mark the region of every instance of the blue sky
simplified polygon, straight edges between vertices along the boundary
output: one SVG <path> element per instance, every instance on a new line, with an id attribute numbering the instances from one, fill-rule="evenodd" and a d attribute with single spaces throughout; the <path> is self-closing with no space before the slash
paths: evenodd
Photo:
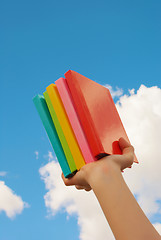
<path id="1" fill-rule="evenodd" d="M 0 240 L 37 239 L 71 239 L 71 230 L 74 239 L 78 239 L 79 233 L 76 218 L 72 217 L 66 221 L 66 213 L 61 212 L 51 218 L 47 218 L 47 211 L 43 197 L 46 192 L 44 182 L 40 179 L 39 168 L 45 165 L 48 161 L 46 156 L 52 149 L 32 101 L 34 95 L 43 93 L 48 85 L 64 75 L 68 69 L 74 70 L 101 84 L 110 84 L 115 90 L 116 86 L 123 89 L 124 93 L 133 88 L 138 89 L 142 83 L 148 87 L 155 86 L 161 87 L 161 4 L 160 0 L 152 1 L 143 0 L 129 1 L 70 1 L 32 1 L 2 0 L 0 6 L 0 69 L 1 97 L 0 171 L 7 171 L 6 176 L 0 178 L 9 187 L 26 202 L 30 205 L 12 220 L 6 216 L 4 212 L 0 212 Z M 40 152 L 37 160 L 34 151 Z M 157 220 L 161 222 L 161 217 L 157 217 Z"/>

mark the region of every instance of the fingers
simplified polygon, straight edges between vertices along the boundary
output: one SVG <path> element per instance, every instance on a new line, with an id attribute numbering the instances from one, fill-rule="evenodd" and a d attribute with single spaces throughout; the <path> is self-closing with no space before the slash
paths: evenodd
<path id="1" fill-rule="evenodd" d="M 134 155 L 134 147 L 123 138 L 120 138 L 119 141 L 119 145 L 123 153 L 123 155 L 130 154 Z"/>
<path id="2" fill-rule="evenodd" d="M 130 152 L 128 151 L 133 151 L 134 153 L 134 149 L 132 145 L 123 138 L 121 137 L 119 140 L 119 145 L 121 149 L 123 152 L 127 151 Z"/>
<path id="3" fill-rule="evenodd" d="M 77 174 L 76 174 L 70 178 L 65 178 L 63 172 L 62 174 L 62 178 L 64 182 L 65 185 L 68 186 L 75 185 L 79 185 L 78 171 Z"/>
<path id="4" fill-rule="evenodd" d="M 134 158 L 134 147 L 123 138 L 120 138 L 119 141 L 119 145 L 122 151 L 125 161 L 127 164 L 126 168 L 127 166 L 129 167 L 133 164 Z"/>
<path id="5" fill-rule="evenodd" d="M 66 186 L 70 186 L 75 185 L 77 189 L 85 189 L 86 191 L 90 191 L 91 189 L 90 185 L 83 179 L 82 174 L 79 170 L 73 177 L 67 179 L 66 177 L 65 179 L 63 172 L 62 174 L 62 178 L 64 182 L 64 183 Z"/>
<path id="6" fill-rule="evenodd" d="M 91 189 L 91 187 L 87 187 L 76 185 L 75 186 L 77 190 L 81 190 L 90 191 Z"/>
<path id="7" fill-rule="evenodd" d="M 133 164 L 134 158 L 134 149 L 132 145 L 127 142 L 124 138 L 120 138 L 119 141 L 119 145 L 121 149 L 123 154 L 121 155 L 111 155 L 108 160 L 110 159 L 118 165 L 121 171 L 128 167 L 129 167 Z M 91 172 L 93 168 L 88 168 L 87 167 L 88 166 L 91 166 L 89 165 L 87 165 L 86 164 L 86 169 L 82 167 L 75 175 L 70 178 L 65 178 L 62 172 L 62 178 L 66 186 L 70 186 L 74 185 L 78 190 L 85 189 L 86 191 L 90 191 L 91 189 L 90 184 L 89 186 L 89 181 L 88 174 L 90 170 Z M 101 161 L 98 161 L 97 164 L 99 163 L 100 165 Z M 104 163 L 105 165 L 105 162 Z M 87 170 L 88 169 L 88 172 Z"/>
<path id="8" fill-rule="evenodd" d="M 61 175 L 65 185 L 68 186 L 70 186 L 75 185 L 76 189 L 81 190 L 90 191 L 91 189 L 91 188 L 87 183 L 86 186 L 84 186 L 77 184 L 81 181 L 77 179 L 79 178 L 77 177 L 79 176 L 75 177 L 77 175 L 75 175 L 71 178 L 68 179 L 64 177 L 64 176 L 63 172 L 62 175 Z M 78 172 L 77 173 L 78 175 Z"/>
<path id="9" fill-rule="evenodd" d="M 77 185 L 75 185 L 76 189 L 81 190 L 85 189 L 84 188 L 84 187 Z"/>

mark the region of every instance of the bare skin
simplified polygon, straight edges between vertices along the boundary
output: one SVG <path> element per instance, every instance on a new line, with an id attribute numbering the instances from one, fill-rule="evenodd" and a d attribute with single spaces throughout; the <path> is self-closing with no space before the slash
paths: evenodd
<path id="1" fill-rule="evenodd" d="M 122 138 L 120 138 L 119 141 L 120 148 L 122 149 L 123 155 L 111 155 L 92 163 L 90 163 L 82 167 L 76 174 L 76 175 L 69 179 L 65 178 L 62 173 L 62 178 L 66 186 L 74 185 L 79 190 L 84 190 L 88 191 L 93 190 L 98 200 L 108 222 L 114 235 L 117 240 L 161 240 L 161 237 L 150 222 L 138 204 L 136 200 L 123 179 L 121 171 L 133 164 L 134 156 L 134 148 L 127 142 Z"/>

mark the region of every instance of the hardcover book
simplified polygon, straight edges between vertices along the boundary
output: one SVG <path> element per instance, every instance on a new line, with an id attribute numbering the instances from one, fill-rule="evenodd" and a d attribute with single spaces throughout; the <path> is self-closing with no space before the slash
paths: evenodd
<path id="1" fill-rule="evenodd" d="M 71 94 L 74 105 L 83 129 L 91 149 L 93 156 L 99 159 L 107 155 L 112 154 L 122 154 L 121 150 L 118 143 L 119 138 L 122 137 L 129 142 L 129 140 L 120 118 L 113 100 L 109 90 L 105 87 L 72 70 L 70 70 L 64 74 Z M 136 163 L 138 161 L 135 159 Z"/>

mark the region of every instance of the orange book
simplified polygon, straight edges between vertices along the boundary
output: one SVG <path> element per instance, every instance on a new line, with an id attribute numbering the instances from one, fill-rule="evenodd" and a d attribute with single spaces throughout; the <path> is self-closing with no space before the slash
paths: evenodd
<path id="1" fill-rule="evenodd" d="M 72 70 L 65 73 L 65 77 L 72 96 L 73 101 L 82 126 L 90 146 L 93 156 L 99 159 L 104 156 L 111 154 L 122 154 L 121 150 L 118 143 L 119 138 L 122 137 L 126 139 L 129 143 L 129 140 L 120 118 L 113 100 L 109 90 L 105 87 Z"/>

